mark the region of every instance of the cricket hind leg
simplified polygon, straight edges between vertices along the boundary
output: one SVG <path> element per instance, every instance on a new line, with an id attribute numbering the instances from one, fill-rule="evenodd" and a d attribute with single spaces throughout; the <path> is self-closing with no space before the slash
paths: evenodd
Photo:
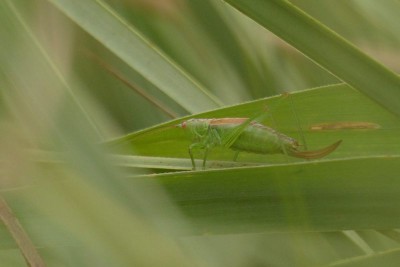
<path id="1" fill-rule="evenodd" d="M 203 162 L 202 167 L 204 171 L 205 169 L 205 167 L 208 154 L 209 150 L 209 147 L 207 146 L 206 145 L 203 158 Z"/>
<path id="2" fill-rule="evenodd" d="M 204 150 L 203 162 L 202 167 L 204 171 L 206 167 L 206 163 L 208 155 L 209 150 L 216 145 L 220 145 L 221 143 L 221 138 L 217 130 L 213 128 L 209 125 L 207 132 L 207 136 L 203 143 L 202 142 L 202 147 Z"/>
<path id="3" fill-rule="evenodd" d="M 307 147 L 304 136 L 299 117 L 295 109 L 295 104 L 292 98 L 292 94 L 288 92 L 283 92 L 280 96 L 278 100 L 275 104 L 274 108 L 276 108 L 281 104 L 284 99 L 288 98 L 291 109 L 292 114 L 296 120 L 296 122 L 297 126 L 300 131 L 301 140 L 302 140 L 305 147 Z M 282 142 L 280 142 L 281 149 L 281 153 L 285 155 L 285 159 L 288 164 L 290 161 L 289 152 Z M 273 128 L 277 128 L 277 122 L 273 114 L 272 109 L 270 109 L 269 115 L 270 115 L 272 122 L 272 126 Z"/>
<path id="4" fill-rule="evenodd" d="M 234 157 L 233 156 L 233 161 L 236 162 L 239 154 L 240 152 L 241 151 L 236 151 Z"/>
<path id="5" fill-rule="evenodd" d="M 217 144 L 218 146 L 221 142 L 221 138 L 219 135 L 217 130 L 209 126 L 205 135 L 206 136 L 200 136 L 200 142 L 192 143 L 189 147 L 189 153 L 191 160 L 192 165 L 192 169 L 195 170 L 196 168 L 193 152 L 194 147 L 195 148 L 204 149 L 204 153 L 202 167 L 204 171 L 208 155 L 209 150 Z"/>
<path id="6" fill-rule="evenodd" d="M 304 145 L 304 150 L 308 150 L 307 145 L 304 134 L 304 132 L 301 125 L 300 117 L 299 117 L 295 107 L 295 104 L 292 96 L 289 92 L 285 92 L 283 95 L 286 97 L 288 97 L 290 102 L 291 110 L 296 122 L 296 124 L 299 130 L 299 134 L 303 147 Z"/>

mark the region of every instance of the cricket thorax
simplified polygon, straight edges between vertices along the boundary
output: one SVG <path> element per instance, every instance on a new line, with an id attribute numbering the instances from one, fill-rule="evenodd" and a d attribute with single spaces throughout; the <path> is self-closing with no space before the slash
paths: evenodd
<path id="1" fill-rule="evenodd" d="M 178 126 L 189 131 L 193 138 L 197 140 L 202 139 L 207 136 L 209 130 L 210 120 L 212 119 L 190 119 L 188 120 L 183 122 L 179 125 Z"/>

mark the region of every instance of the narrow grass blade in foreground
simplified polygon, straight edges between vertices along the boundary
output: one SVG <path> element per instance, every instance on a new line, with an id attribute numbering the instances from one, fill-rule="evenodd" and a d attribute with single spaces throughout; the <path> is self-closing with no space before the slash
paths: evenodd
<path id="1" fill-rule="evenodd" d="M 394 249 L 392 250 L 375 253 L 371 255 L 362 256 L 344 260 L 342 260 L 325 266 L 329 267 L 374 267 L 378 266 L 393 267 L 397 267 L 400 261 L 400 249 Z"/>
<path id="2" fill-rule="evenodd" d="M 43 260 L 36 249 L 30 238 L 21 225 L 18 220 L 14 215 L 7 203 L 0 195 L 0 219 L 9 232 L 13 237 L 19 248 L 24 257 L 25 261 L 27 262 L 28 266 L 37 267 L 42 267 L 46 266 Z"/>
<path id="3" fill-rule="evenodd" d="M 264 232 L 325 231 L 376 229 L 392 229 L 400 226 L 400 183 L 396 176 L 400 170 L 400 157 L 374 157 L 324 161 L 317 164 L 312 162 L 261 167 L 254 167 L 138 176 L 127 178 L 125 185 L 129 188 L 139 184 L 145 188 L 156 182 L 162 185 L 177 206 L 193 226 L 180 234 L 204 234 Z M 46 192 L 50 188 L 76 188 L 75 181 L 55 181 L 50 185 L 25 187 L 3 192 L 4 196 L 12 203 L 14 210 L 23 211 L 26 203 L 18 201 L 21 196 L 27 196 L 31 201 L 41 203 L 49 197 L 54 197 L 55 192 Z M 49 244 L 49 237 L 41 234 L 42 229 L 36 225 L 46 224 L 47 218 L 33 209 L 29 213 L 20 211 L 19 218 L 26 222 L 26 226 L 38 246 Z M 51 240 L 57 240 L 61 243 L 66 242 L 63 230 L 53 226 L 51 230 Z M 72 213 L 72 205 L 64 203 Z M 7 244 L 10 240 L 4 239 L 0 243 Z M 51 208 L 48 212 L 55 212 Z M 5 231 L 1 225 L 0 230 Z"/>
<path id="4" fill-rule="evenodd" d="M 52 3 L 62 12 L 70 18 L 80 27 L 81 27 L 124 61 L 136 72 L 140 73 L 143 77 L 152 83 L 167 95 L 173 99 L 189 112 L 199 112 L 206 109 L 215 108 L 223 104 L 203 88 L 194 80 L 190 77 L 173 62 L 167 58 L 148 40 L 129 24 L 119 15 L 112 10 L 107 4 L 100 0 L 94 1 L 66 0 L 48 0 Z M 186 101 L 189 99 L 196 99 L 196 101 Z"/>

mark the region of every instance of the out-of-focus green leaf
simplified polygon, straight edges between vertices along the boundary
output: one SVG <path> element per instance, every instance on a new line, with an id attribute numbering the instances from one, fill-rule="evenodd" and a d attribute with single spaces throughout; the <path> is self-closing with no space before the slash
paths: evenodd
<path id="1" fill-rule="evenodd" d="M 242 0 L 225 0 L 230 4 L 293 46 L 301 52 L 345 82 L 364 93 L 395 114 L 400 115 L 400 78 L 392 72 L 363 53 L 357 48 L 335 33 L 297 8 L 288 1 L 274 0 L 269 1 L 259 0 L 250 1 Z"/>
<path id="2" fill-rule="evenodd" d="M 123 19 L 108 6 L 100 0 L 96 1 L 62 0 L 49 0 L 56 6 L 82 28 L 106 46 L 146 79 L 151 82 L 167 95 L 172 98 L 183 107 L 190 112 L 199 112 L 206 109 L 218 107 L 221 103 L 176 65 L 162 54 L 158 49 L 134 29 L 132 25 L 128 25 Z M 188 101 L 188 99 L 196 99 L 196 101 Z"/>
<path id="3" fill-rule="evenodd" d="M 146 184 L 145 188 L 140 189 L 140 185 L 131 187 L 125 186 L 122 173 L 113 167 L 104 153 L 96 144 L 98 137 L 91 120 L 75 94 L 70 90 L 71 86 L 61 73 L 49 54 L 12 1 L 1 1 L 0 6 L 1 20 L 6 22 L 0 30 L 0 36 L 6 49 L 0 49 L 0 66 L 2 93 L 5 97 L 7 106 L 11 114 L 7 120 L 1 122 L 0 140 L 2 148 L 0 155 L 1 170 L 0 177 L 0 192 L 35 246 L 42 247 L 41 256 L 48 265 L 81 266 L 85 265 L 96 266 L 126 266 L 130 264 L 153 266 L 167 265 L 174 266 L 187 266 L 186 258 L 175 241 L 167 237 L 175 231 L 181 231 L 184 227 L 178 227 L 180 219 L 172 225 L 168 220 L 160 219 L 170 212 L 179 216 L 163 193 L 156 184 Z M 55 150 L 63 152 L 63 164 L 54 166 L 35 164 L 27 158 L 24 149 L 34 147 L 50 147 Z M 10 249 L 10 254 L 5 254 L 17 262 L 13 255 L 13 249 L 23 247 L 26 243 L 16 245 L 7 233 L 2 219 L 0 226 L 2 241 L 1 248 Z M 148 257 L 146 253 L 155 247 L 152 243 L 166 249 L 166 253 L 157 253 L 158 257 Z M 145 194 L 147 198 L 152 191 L 156 197 L 151 201 L 144 201 L 140 194 Z M 149 212 L 150 207 L 155 207 L 158 212 Z M 161 254 L 169 259 L 162 260 Z M 18 194 L 7 194 L 12 191 Z M 30 189 L 20 191 L 24 187 Z M 136 194 L 131 190 L 139 190 Z"/>

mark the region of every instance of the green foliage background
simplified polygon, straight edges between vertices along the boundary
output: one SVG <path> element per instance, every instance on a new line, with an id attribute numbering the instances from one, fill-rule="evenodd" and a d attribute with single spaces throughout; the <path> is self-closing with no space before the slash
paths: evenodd
<path id="1" fill-rule="evenodd" d="M 309 1 L 217 0 L 5 0 L 0 2 L 0 110 L 1 171 L 0 176 L 0 263 L 4 266 L 76 266 L 378 266 L 397 266 L 400 261 L 400 178 L 400 80 L 396 74 L 400 70 L 398 15 L 400 4 L 394 0 Z M 283 155 L 256 155 L 242 152 L 238 162 L 232 162 L 233 151 L 213 149 L 206 170 L 192 171 L 187 149 L 190 142 L 181 130 L 172 126 L 188 118 L 249 117 L 266 107 L 270 113 L 262 122 L 300 140 L 303 133 L 308 149 L 317 149 L 342 139 L 342 145 L 328 157 L 314 161 L 290 159 Z M 19 225 L 29 239 L 23 241 L 10 225 Z M 321 124 L 336 126 L 336 129 L 317 128 Z M 290 97 L 280 97 L 290 91 Z"/>

